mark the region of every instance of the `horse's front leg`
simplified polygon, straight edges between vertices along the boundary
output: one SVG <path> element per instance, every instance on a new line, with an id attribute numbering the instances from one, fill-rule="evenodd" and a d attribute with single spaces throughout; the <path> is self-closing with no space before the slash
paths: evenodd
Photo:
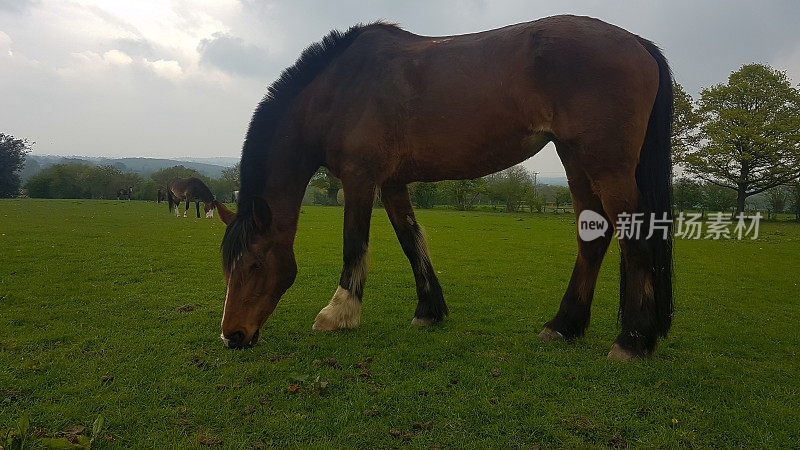
<path id="1" fill-rule="evenodd" d="M 344 222 L 343 267 L 338 288 L 327 306 L 320 311 L 312 328 L 321 331 L 328 331 L 346 328 L 356 328 L 359 323 L 363 290 L 366 278 L 370 222 L 375 194 L 375 185 L 366 185 L 352 182 L 344 184 L 345 203 Z"/>
<path id="2" fill-rule="evenodd" d="M 195 203 L 196 205 L 196 212 L 197 218 L 201 218 L 199 208 L 199 202 L 196 201 Z"/>
<path id="3" fill-rule="evenodd" d="M 448 313 L 448 309 L 443 298 L 442 290 L 431 263 L 422 229 L 416 220 L 406 185 L 395 186 L 385 185 L 381 189 L 381 198 L 402 248 L 410 263 L 415 277 L 418 302 L 412 325 L 426 326 L 440 322 Z"/>
<path id="4" fill-rule="evenodd" d="M 185 218 L 187 217 L 189 206 L 190 208 L 190 203 L 191 203 L 189 199 L 187 197 L 186 201 L 185 210 L 183 216 Z"/>

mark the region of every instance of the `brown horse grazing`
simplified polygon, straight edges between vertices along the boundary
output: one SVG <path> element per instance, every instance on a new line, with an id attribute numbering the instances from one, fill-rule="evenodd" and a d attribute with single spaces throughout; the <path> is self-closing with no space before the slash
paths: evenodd
<path id="1" fill-rule="evenodd" d="M 214 197 L 209 188 L 198 178 L 191 177 L 189 178 L 177 178 L 170 181 L 167 186 L 167 197 L 169 210 L 172 211 L 174 205 L 176 218 L 180 216 L 178 208 L 181 201 L 185 201 L 186 205 L 184 213 L 184 217 L 186 217 L 191 202 L 196 202 L 197 218 L 200 218 L 199 202 L 203 202 L 206 218 L 212 218 L 214 209 L 216 205 Z"/>
<path id="2" fill-rule="evenodd" d="M 121 200 L 123 198 L 127 198 L 127 200 L 131 200 L 132 189 L 132 185 L 131 187 L 119 189 L 116 193 L 116 196 L 117 200 Z"/>
<path id="3" fill-rule="evenodd" d="M 344 262 L 339 285 L 329 304 L 318 313 L 313 330 L 333 330 L 358 326 L 366 274 L 370 219 L 377 189 L 416 278 L 418 302 L 412 324 L 421 326 L 439 323 L 448 312 L 419 224 L 415 218 L 406 185 L 415 181 L 477 178 L 511 166 L 537 153 L 547 143 L 553 141 L 567 172 L 576 215 L 590 209 L 609 221 L 638 212 L 647 221 L 670 218 L 672 81 L 667 62 L 655 44 L 610 24 L 587 17 L 557 16 L 480 33 L 443 37 L 422 37 L 385 23 L 356 26 L 343 33 L 333 32 L 304 51 L 295 65 L 285 71 L 271 87 L 252 117 L 242 151 L 240 196 L 236 215 L 219 205 L 221 219 L 228 224 L 221 246 L 223 270 L 227 285 L 222 322 L 222 338 L 226 346 L 236 349 L 256 343 L 261 327 L 297 276 L 293 247 L 303 195 L 310 178 L 321 164 L 342 180 L 346 200 L 344 208 Z M 621 244 L 620 332 L 609 354 L 610 359 L 627 360 L 651 355 L 660 336 L 666 336 L 672 317 L 671 251 L 670 224 L 665 233 L 624 235 Z M 545 341 L 571 339 L 582 336 L 589 324 L 590 307 L 601 262 L 613 236 L 610 225 L 599 239 L 578 241 L 578 258 L 558 311 L 539 336 Z"/>

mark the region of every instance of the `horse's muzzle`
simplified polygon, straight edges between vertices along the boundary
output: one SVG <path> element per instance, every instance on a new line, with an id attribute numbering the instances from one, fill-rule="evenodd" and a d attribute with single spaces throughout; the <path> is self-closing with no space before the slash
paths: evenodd
<path id="1" fill-rule="evenodd" d="M 260 334 L 260 329 L 253 334 L 249 341 L 245 341 L 245 336 L 243 332 L 239 331 L 227 336 L 223 335 L 220 336 L 226 348 L 233 349 L 241 349 L 251 347 L 257 344 Z"/>

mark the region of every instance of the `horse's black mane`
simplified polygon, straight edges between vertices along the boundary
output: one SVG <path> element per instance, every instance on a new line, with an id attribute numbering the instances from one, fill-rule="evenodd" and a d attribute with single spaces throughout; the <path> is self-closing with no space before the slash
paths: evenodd
<path id="1" fill-rule="evenodd" d="M 222 256 L 224 268 L 230 269 L 238 256 L 248 248 L 250 239 L 255 231 L 253 223 L 253 198 L 262 195 L 267 169 L 267 162 L 270 150 L 269 143 L 280 121 L 296 97 L 338 56 L 366 29 L 376 26 L 395 26 L 382 22 L 374 22 L 369 24 L 360 24 L 352 26 L 345 33 L 334 29 L 320 41 L 307 47 L 293 65 L 285 69 L 276 81 L 269 86 L 267 93 L 258 105 L 251 119 L 243 147 L 240 168 L 240 177 L 241 185 L 237 207 L 237 217 L 227 228 L 222 243 Z"/>

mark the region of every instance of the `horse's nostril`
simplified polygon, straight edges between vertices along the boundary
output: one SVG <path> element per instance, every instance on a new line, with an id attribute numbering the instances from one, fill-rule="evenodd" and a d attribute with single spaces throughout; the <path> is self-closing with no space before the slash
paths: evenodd
<path id="1" fill-rule="evenodd" d="M 229 335 L 225 335 L 225 339 L 227 340 L 228 348 L 240 348 L 243 346 L 245 337 L 243 332 L 238 331 Z"/>

